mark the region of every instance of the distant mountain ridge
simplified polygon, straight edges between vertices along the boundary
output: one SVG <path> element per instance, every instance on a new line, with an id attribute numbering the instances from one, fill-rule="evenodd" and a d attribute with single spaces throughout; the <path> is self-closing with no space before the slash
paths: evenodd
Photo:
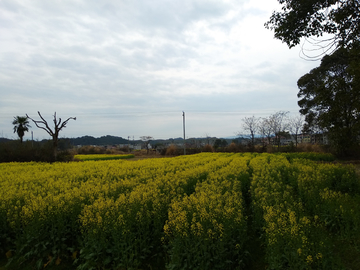
<path id="1" fill-rule="evenodd" d="M 128 140 L 121 137 L 108 135 L 97 138 L 90 136 L 84 136 L 76 138 L 69 138 L 66 140 L 70 140 L 70 143 L 75 146 L 78 145 L 95 145 L 99 146 L 110 145 L 115 145 L 124 144 L 122 145 L 131 144 L 131 145 L 136 144 L 143 143 L 143 140 Z M 179 137 L 178 138 L 158 139 L 154 138 L 151 142 L 152 145 L 170 144 L 173 143 L 177 144 L 179 143 L 183 143 L 183 138 Z M 186 138 L 187 143 L 195 143 L 195 141 L 200 142 L 205 142 L 212 143 L 218 138 L 214 137 L 210 137 L 206 138 Z M 219 138 L 224 139 L 229 143 L 234 139 L 232 138 Z"/>
<path id="2" fill-rule="evenodd" d="M 69 144 L 75 146 L 81 146 L 92 145 L 96 146 L 117 145 L 124 145 L 131 144 L 131 145 L 143 143 L 141 140 L 128 140 L 124 138 L 116 136 L 109 135 L 103 136 L 97 138 L 92 136 L 85 135 L 85 136 L 74 138 L 60 138 L 60 141 L 65 141 Z M 178 144 L 183 143 L 183 138 L 178 137 L 176 138 L 162 139 L 158 139 L 154 138 L 151 142 L 152 145 L 171 144 L 171 143 Z M 200 138 L 187 138 L 186 140 L 188 144 L 194 143 L 196 142 L 201 143 L 212 143 L 219 138 L 213 137 L 209 137 L 205 138 L 204 137 Z M 229 143 L 237 137 L 227 137 L 218 139 L 225 139 Z M 0 143 L 3 142 L 14 141 L 13 139 L 0 138 Z M 49 141 L 45 139 L 41 141 Z M 236 139 L 241 139 L 240 137 Z"/>
<path id="3" fill-rule="evenodd" d="M 76 138 L 69 138 L 70 141 L 72 145 L 111 145 L 128 144 L 129 142 L 128 140 L 121 137 L 120 137 L 108 135 L 97 138 L 90 136 L 84 136 Z"/>

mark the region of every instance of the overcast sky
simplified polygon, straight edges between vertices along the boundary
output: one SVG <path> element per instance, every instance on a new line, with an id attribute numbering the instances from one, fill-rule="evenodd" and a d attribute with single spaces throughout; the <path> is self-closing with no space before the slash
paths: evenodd
<path id="1" fill-rule="evenodd" d="M 60 118 L 77 117 L 76 121 L 69 121 L 67 127 L 60 133 L 60 137 L 100 136 L 111 135 L 138 139 L 145 135 L 160 139 L 183 137 L 183 110 L 186 117 L 186 137 L 203 137 L 207 135 L 219 137 L 232 136 L 241 129 L 241 118 L 252 116 L 265 117 L 280 110 L 298 114 L 297 80 L 320 63 L 302 60 L 299 56 L 300 46 L 290 49 L 281 41 L 274 39 L 272 31 L 265 29 L 264 24 L 274 10 L 280 10 L 281 6 L 276 0 L 120 0 L 116 1 L 80 0 L 0 0 L 0 137 L 15 138 L 12 122 L 14 117 L 27 115 L 38 120 L 37 110 L 51 125 L 55 111 Z M 35 139 L 49 138 L 46 132 L 31 124 Z M 31 139 L 30 132 L 23 138 Z"/>

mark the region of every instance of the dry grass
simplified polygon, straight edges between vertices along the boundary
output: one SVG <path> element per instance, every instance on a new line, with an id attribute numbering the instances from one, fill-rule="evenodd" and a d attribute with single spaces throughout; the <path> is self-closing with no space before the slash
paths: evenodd
<path id="1" fill-rule="evenodd" d="M 227 150 L 230 152 L 237 152 L 238 151 L 238 147 L 236 143 L 232 142 L 231 144 L 227 146 Z"/>
<path id="2" fill-rule="evenodd" d="M 173 144 L 172 144 L 168 147 L 167 148 L 165 154 L 167 156 L 175 156 L 177 153 L 177 146 Z"/>
<path id="3" fill-rule="evenodd" d="M 208 144 L 207 144 L 202 148 L 202 152 L 214 152 L 214 149 L 212 145 Z"/>
<path id="4" fill-rule="evenodd" d="M 313 152 L 320 153 L 324 152 L 324 150 L 322 146 L 318 144 L 302 143 L 301 143 L 297 145 L 297 150 L 300 152 Z"/>

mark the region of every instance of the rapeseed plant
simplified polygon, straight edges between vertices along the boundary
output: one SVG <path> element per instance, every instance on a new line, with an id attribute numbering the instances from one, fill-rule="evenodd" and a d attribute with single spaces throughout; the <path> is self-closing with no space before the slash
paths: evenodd
<path id="1" fill-rule="evenodd" d="M 20 261 L 35 260 L 40 267 L 66 259 L 74 260 L 78 269 L 99 268 L 114 269 L 143 267 L 150 258 L 162 257 L 166 253 L 165 262 L 170 269 L 238 269 L 245 267 L 243 261 L 246 251 L 248 212 L 252 215 L 252 223 L 260 234 L 266 251 L 267 263 L 270 269 L 337 269 L 338 265 L 333 262 L 331 235 L 337 235 L 343 239 L 359 239 L 360 210 L 359 180 L 351 167 L 317 163 L 304 159 L 304 155 L 238 154 L 205 153 L 196 155 L 164 159 L 143 160 L 135 162 L 115 161 L 92 161 L 72 163 L 0 163 L 0 250 Z M 320 157 L 312 154 L 310 158 L 316 160 Z M 244 195 L 249 197 L 247 206 Z"/>

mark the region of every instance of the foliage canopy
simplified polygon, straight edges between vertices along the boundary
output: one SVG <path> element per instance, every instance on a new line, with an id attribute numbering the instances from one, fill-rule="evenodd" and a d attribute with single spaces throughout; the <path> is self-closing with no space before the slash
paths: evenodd
<path id="1" fill-rule="evenodd" d="M 342 151 L 347 151 L 357 142 L 360 129 L 359 121 L 360 117 L 360 59 L 359 48 L 354 48 L 350 49 L 340 48 L 330 56 L 326 55 L 322 60 L 320 66 L 312 70 L 303 76 L 298 80 L 299 94 L 298 92 L 300 111 L 305 117 L 306 124 L 305 131 L 315 131 L 317 127 L 324 131 L 328 131 L 333 144 Z"/>
<path id="2" fill-rule="evenodd" d="M 299 44 L 301 38 L 316 37 L 324 36 L 322 34 L 331 34 L 333 37 L 331 45 L 339 47 L 351 47 L 354 42 L 359 42 L 360 38 L 360 1 L 356 0 L 277 0 L 282 6 L 281 11 L 274 11 L 268 22 L 264 23 L 267 28 L 275 31 L 275 38 L 282 40 L 291 48 Z"/>
<path id="3" fill-rule="evenodd" d="M 23 142 L 23 138 L 25 134 L 25 132 L 28 132 L 30 127 L 28 118 L 25 116 L 16 116 L 13 121 L 12 123 L 14 126 L 14 133 L 17 133 L 20 139 L 21 143 Z"/>

